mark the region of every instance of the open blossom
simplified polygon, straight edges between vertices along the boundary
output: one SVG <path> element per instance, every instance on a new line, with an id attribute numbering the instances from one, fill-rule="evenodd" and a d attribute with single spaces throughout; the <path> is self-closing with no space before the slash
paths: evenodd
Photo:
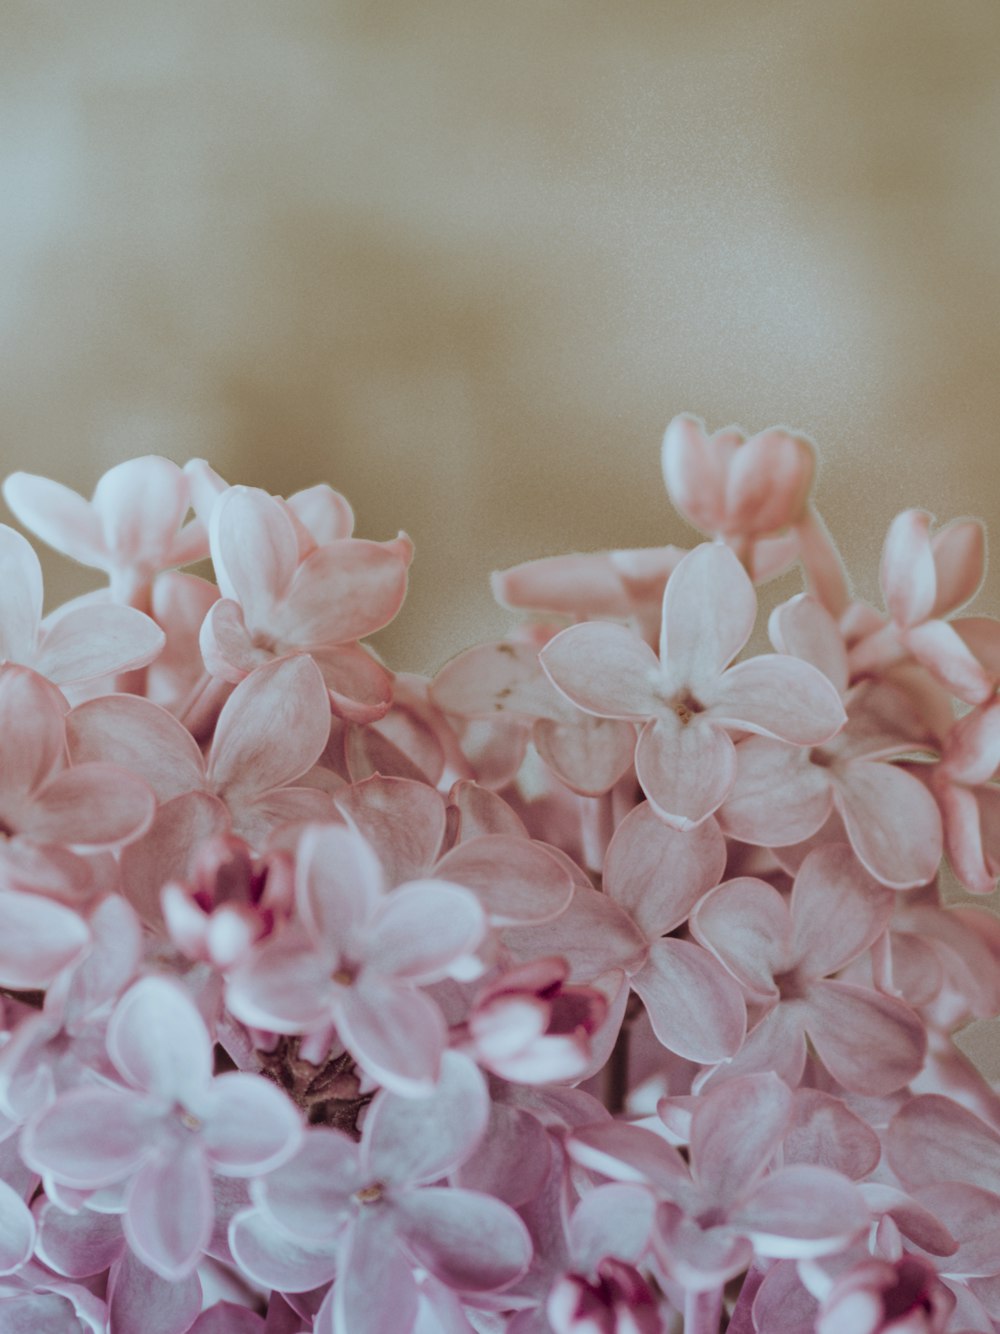
<path id="1" fill-rule="evenodd" d="M 413 1269 L 420 1265 L 448 1287 L 466 1292 L 486 1292 L 506 1286 L 526 1270 L 531 1254 L 530 1238 L 523 1223 L 509 1206 L 480 1192 L 433 1184 L 449 1176 L 470 1154 L 485 1132 L 489 1100 L 479 1072 L 463 1056 L 450 1052 L 443 1061 L 440 1083 L 430 1096 L 413 1101 L 384 1091 L 374 1101 L 359 1145 L 335 1130 L 310 1131 L 298 1155 L 281 1170 L 255 1183 L 251 1189 L 257 1210 L 234 1217 L 230 1237 L 233 1251 L 262 1283 L 284 1285 L 276 1270 L 283 1259 L 299 1273 L 284 1280 L 292 1292 L 337 1277 L 317 1317 L 316 1329 L 331 1334 L 381 1334 L 412 1329 L 418 1297 Z M 268 1223 L 275 1223 L 293 1244 L 284 1246 L 285 1255 L 272 1253 Z"/>
<path id="2" fill-rule="evenodd" d="M 182 524 L 190 504 L 188 480 L 175 463 L 159 456 L 147 456 L 117 464 L 101 477 L 90 502 L 65 486 L 45 478 L 21 472 L 10 475 L 2 487 L 5 500 L 20 521 L 52 547 L 82 563 L 103 570 L 110 576 L 112 593 L 117 601 L 130 602 L 143 595 L 155 573 L 197 561 L 208 553 L 207 531 L 198 519 Z"/>
<path id="3" fill-rule="evenodd" d="M 817 745 L 832 738 L 846 718 L 831 683 L 809 664 L 779 655 L 759 656 L 728 667 L 749 639 L 756 613 L 756 598 L 749 578 L 734 555 L 724 546 L 705 544 L 685 556 L 669 580 L 664 594 L 659 659 L 642 640 L 623 627 L 599 621 L 571 627 L 558 635 L 541 651 L 541 663 L 554 683 L 573 703 L 595 715 L 644 722 L 635 753 L 636 772 L 645 793 L 662 818 L 682 829 L 697 825 L 720 806 L 735 781 L 736 757 L 730 730 L 755 732 L 803 745 Z"/>
<path id="4" fill-rule="evenodd" d="M 890 1093 L 906 1084 L 921 1068 L 927 1037 L 917 1014 L 897 999 L 839 979 L 835 975 L 870 947 L 888 926 L 892 910 L 892 893 L 870 880 L 843 844 L 826 846 L 809 853 L 797 875 L 789 904 L 769 883 L 747 877 L 725 882 L 701 900 L 692 917 L 693 934 L 726 966 L 760 1008 L 761 1015 L 733 1063 L 718 1072 L 721 1077 L 752 1070 L 775 1070 L 793 1086 L 800 1080 L 805 1062 L 807 1035 L 823 1064 L 843 1087 L 861 1093 Z"/>
<path id="5" fill-rule="evenodd" d="M 308 653 L 321 669 L 335 712 L 349 719 L 366 723 L 386 713 L 391 697 L 391 674 L 356 642 L 388 624 L 403 602 L 411 548 L 406 539 L 385 545 L 345 536 L 315 547 L 303 558 L 296 528 L 289 510 L 273 497 L 252 488 L 231 487 L 216 499 L 210 524 L 212 558 L 222 597 L 211 606 L 201 630 L 201 648 L 210 673 L 225 680 L 238 683 L 254 668 L 291 653 Z"/>
<path id="6" fill-rule="evenodd" d="M 268 1172 L 290 1157 L 298 1146 L 301 1132 L 298 1114 L 283 1092 L 250 1074 L 231 1073 L 212 1078 L 212 1040 L 197 1009 L 178 983 L 148 975 L 133 986 L 117 1005 L 107 1030 L 108 1055 L 123 1085 L 80 1087 L 62 1095 L 26 1129 L 22 1147 L 26 1160 L 45 1176 L 62 1185 L 85 1191 L 128 1182 L 124 1223 L 129 1244 L 151 1269 L 168 1279 L 178 1279 L 192 1271 L 209 1240 L 213 1218 L 211 1172 L 244 1178 Z"/>
<path id="7" fill-rule="evenodd" d="M 302 1033 L 332 1022 L 348 1050 L 381 1084 L 405 1093 L 425 1093 L 438 1077 L 448 1034 L 439 1007 L 419 988 L 462 968 L 483 938 L 487 923 L 477 899 L 466 889 L 440 879 L 414 880 L 386 893 L 383 871 L 373 850 L 357 832 L 338 826 L 311 829 L 300 842 L 296 871 L 296 901 L 300 920 L 265 944 L 230 975 L 226 1001 L 233 1013 L 247 1023 L 285 1033 Z"/>

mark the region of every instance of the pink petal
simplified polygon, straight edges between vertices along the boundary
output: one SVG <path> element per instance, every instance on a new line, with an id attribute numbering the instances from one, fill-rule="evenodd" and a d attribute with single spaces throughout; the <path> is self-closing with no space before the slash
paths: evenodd
<path id="1" fill-rule="evenodd" d="M 486 931 L 486 921 L 478 901 L 469 891 L 442 880 L 427 879 L 409 883 L 396 890 L 382 902 L 365 934 L 364 952 L 368 967 L 382 975 L 403 981 L 427 984 L 448 975 L 449 964 L 477 949 Z"/>
<path id="2" fill-rule="evenodd" d="M 886 1140 L 888 1162 L 906 1186 L 913 1188 L 948 1181 L 976 1185 L 1000 1195 L 1000 1134 L 972 1112 L 948 1097 L 932 1094 L 910 1099 L 891 1121 Z"/>
<path id="3" fill-rule="evenodd" d="M 332 825 L 307 829 L 300 841 L 296 864 L 296 900 L 299 913 L 306 926 L 321 941 L 332 945 L 349 937 L 373 916 L 383 897 L 384 879 L 381 864 L 372 847 L 360 833 L 350 827 Z"/>
<path id="4" fill-rule="evenodd" d="M 257 1075 L 234 1072 L 223 1074 L 214 1079 L 207 1097 L 199 1101 L 199 1114 L 204 1122 L 203 1141 L 208 1158 L 214 1170 L 228 1176 L 252 1176 L 272 1171 L 290 1158 L 298 1147 L 302 1136 L 301 1117 L 295 1106 L 278 1087 Z"/>
<path id="5" fill-rule="evenodd" d="M 708 706 L 713 720 L 735 727 L 771 736 L 800 745 L 815 745 L 828 740 L 845 724 L 847 717 L 836 689 L 821 672 L 807 663 L 787 656 L 766 654 L 742 662 L 727 670 L 712 689 L 703 693 L 703 703 Z"/>
<path id="6" fill-rule="evenodd" d="M 447 1285 L 462 1291 L 489 1291 L 504 1287 L 525 1272 L 532 1257 L 531 1238 L 523 1222 L 509 1206 L 487 1195 L 456 1188 L 426 1188 L 403 1192 L 393 1203 L 398 1229 L 414 1259 Z"/>
<path id="7" fill-rule="evenodd" d="M 750 735 L 736 745 L 736 780 L 718 814 L 718 820 L 726 834 L 741 841 L 761 846 L 778 847 L 801 842 L 820 829 L 830 813 L 834 801 L 829 768 L 813 763 L 806 748 L 794 746 L 762 736 Z"/>
<path id="8" fill-rule="evenodd" d="M 776 650 L 811 664 L 825 675 L 840 696 L 846 692 L 849 680 L 847 650 L 836 620 L 818 600 L 806 594 L 799 594 L 774 609 L 769 620 L 769 634 Z"/>
<path id="9" fill-rule="evenodd" d="M 737 558 L 727 546 L 706 542 L 685 556 L 669 579 L 664 597 L 660 657 L 665 667 L 669 664 L 671 677 L 688 686 L 697 694 L 702 687 L 713 682 L 745 645 L 751 633 L 756 615 L 756 597 L 749 577 Z"/>
<path id="10" fill-rule="evenodd" d="M 390 706 L 393 694 L 393 678 L 391 673 L 361 646 L 356 644 L 342 644 L 334 648 L 316 648 L 311 651 L 311 657 L 320 670 L 330 696 L 331 705 L 337 716 L 358 724 L 373 722 L 384 717 Z"/>
<path id="11" fill-rule="evenodd" d="M 778 1148 L 792 1113 L 792 1093 L 774 1073 L 764 1073 L 727 1080 L 702 1095 L 695 1104 L 691 1127 L 690 1152 L 692 1175 L 711 1200 L 721 1206 L 727 1206 L 741 1197 L 767 1170 Z"/>
<path id="12" fill-rule="evenodd" d="M 36 664 L 40 672 L 59 685 L 78 684 L 147 665 L 158 656 L 166 643 L 163 632 L 150 617 L 130 607 L 109 603 L 77 608 L 59 616 L 51 625 L 43 628 Z"/>
<path id="13" fill-rule="evenodd" d="M 944 824 L 945 847 L 953 870 L 960 882 L 970 893 L 983 895 L 991 893 L 995 888 L 1000 868 L 988 854 L 982 837 L 980 794 L 957 784 L 942 784 L 936 790 Z"/>
<path id="14" fill-rule="evenodd" d="M 223 597 L 239 602 L 243 607 L 247 625 L 253 630 L 267 630 L 273 605 L 285 595 L 298 563 L 298 544 L 293 524 L 280 502 L 260 489 L 234 486 L 220 495 L 211 512 L 210 531 L 212 559 L 218 585 Z"/>
<path id="15" fill-rule="evenodd" d="M 71 710 L 66 719 L 67 743 L 74 764 L 102 761 L 128 770 L 148 783 L 161 803 L 183 793 L 200 789 L 204 784 L 204 763 L 199 748 L 190 733 L 166 709 L 133 695 L 112 695 L 90 700 Z"/>
<path id="16" fill-rule="evenodd" d="M 655 1196 L 643 1186 L 624 1182 L 595 1187 L 583 1195 L 570 1220 L 569 1235 L 572 1256 L 576 1265 L 585 1272 L 593 1270 L 604 1257 L 611 1255 L 637 1265 L 647 1248 L 655 1216 Z"/>
<path id="17" fill-rule="evenodd" d="M 834 1253 L 867 1228 L 870 1214 L 858 1189 L 838 1174 L 820 1166 L 798 1165 L 781 1169 L 764 1178 L 754 1189 L 741 1208 L 728 1216 L 729 1225 L 749 1235 L 758 1254 L 783 1258 L 802 1258 Z"/>
<path id="18" fill-rule="evenodd" d="M 417 1312 L 418 1292 L 410 1263 L 399 1252 L 391 1231 L 391 1217 L 377 1211 L 376 1215 L 362 1214 L 352 1229 L 340 1256 L 339 1276 L 314 1322 L 314 1334 L 348 1334 L 396 1334 L 413 1330 Z M 332 1323 L 324 1321 L 324 1311 L 328 1303 L 332 1306 Z"/>
<path id="19" fill-rule="evenodd" d="M 289 496 L 286 503 L 296 517 L 306 528 L 317 545 L 321 546 L 351 536 L 354 525 L 354 514 L 347 499 L 327 484 L 317 484 Z"/>
<path id="20" fill-rule="evenodd" d="M 76 1089 L 62 1095 L 35 1120 L 28 1123 L 22 1135 L 21 1150 L 26 1162 L 40 1172 L 52 1175 L 60 1184 L 83 1190 L 90 1190 L 126 1180 L 157 1150 L 156 1129 L 157 1113 L 151 1110 L 147 1099 L 128 1090 L 93 1087 Z"/>
<path id="21" fill-rule="evenodd" d="M 269 1217 L 256 1210 L 247 1210 L 236 1215 L 230 1224 L 229 1241 L 233 1255 L 241 1271 L 260 1287 L 286 1293 L 308 1292 L 332 1280 L 337 1272 L 337 1245 L 328 1241 L 292 1240 L 274 1226 Z"/>
<path id="22" fill-rule="evenodd" d="M 944 526 L 931 540 L 937 583 L 937 597 L 931 612 L 932 617 L 941 617 L 960 608 L 974 596 L 982 581 L 986 556 L 986 537 L 984 525 L 977 519 L 953 520 Z"/>
<path id="23" fill-rule="evenodd" d="M 541 667 L 538 650 L 533 645 L 505 642 L 481 645 L 463 652 L 444 666 L 435 678 L 431 688 L 432 698 L 439 708 L 462 717 L 489 718 L 498 713 L 511 713 L 532 718 L 562 719 L 565 715 L 565 705 Z"/>
<path id="24" fill-rule="evenodd" d="M 736 758 L 734 743 L 723 729 L 696 715 L 685 726 L 671 713 L 645 724 L 640 733 L 635 756 L 636 774 L 643 791 L 659 817 L 679 830 L 687 831 L 700 824 L 716 811 L 732 788 L 736 772 Z"/>
<path id="25" fill-rule="evenodd" d="M 715 889 L 700 902 L 691 918 L 691 930 L 697 940 L 710 949 L 747 989 L 761 997 L 775 995 L 773 975 L 782 971 L 790 964 L 792 923 L 787 904 L 779 891 L 765 882 L 749 877 L 742 877 L 726 882 Z"/>
<path id="26" fill-rule="evenodd" d="M 795 527 L 802 562 L 806 573 L 809 590 L 833 616 L 839 618 L 849 606 L 850 596 L 843 561 L 823 520 L 811 503 Z"/>
<path id="27" fill-rule="evenodd" d="M 850 849 L 845 844 L 832 844 L 809 853 L 796 877 L 790 906 L 793 929 L 791 949 L 794 959 L 809 976 L 822 977 L 838 971 L 869 947 L 888 926 L 893 913 L 894 897 L 890 890 L 873 881 L 858 864 Z"/>
<path id="28" fill-rule="evenodd" d="M 838 981 L 821 981 L 811 988 L 805 1027 L 820 1059 L 836 1080 L 848 1091 L 883 1096 L 897 1091 L 917 1075 L 923 1065 L 927 1044 L 926 1030 L 919 1016 L 901 1001 L 864 988 Z"/>
<path id="29" fill-rule="evenodd" d="M 229 832 L 231 825 L 228 812 L 222 802 L 204 792 L 186 792 L 158 807 L 153 823 L 145 835 L 122 850 L 120 861 L 123 891 L 145 921 L 155 924 L 161 923 L 160 889 L 169 881 L 185 881 L 192 871 L 194 850 L 207 838 Z"/>
<path id="30" fill-rule="evenodd" d="M 815 460 L 812 448 L 806 440 L 777 428 L 772 428 L 752 436 L 734 451 L 726 480 L 726 509 L 729 529 L 744 534 L 767 534 L 782 528 L 800 518 L 812 484 Z"/>
<path id="31" fill-rule="evenodd" d="M 623 1183 L 648 1183 L 671 1198 L 678 1195 L 683 1199 L 697 1195 L 690 1181 L 687 1165 L 678 1151 L 659 1134 L 638 1125 L 608 1119 L 594 1124 L 574 1128 L 566 1146 L 571 1158 L 589 1170 Z"/>
<path id="32" fill-rule="evenodd" d="M 930 616 L 937 596 L 936 571 L 929 536 L 930 515 L 924 511 L 912 509 L 898 514 L 891 524 L 884 545 L 880 569 L 880 581 L 886 607 L 897 626 L 904 628 L 920 624 Z"/>
<path id="33" fill-rule="evenodd" d="M 155 796 L 142 780 L 115 765 L 87 762 L 55 774 L 37 793 L 23 824 L 23 832 L 40 841 L 73 844 L 92 848 L 111 847 L 136 838 L 150 828 L 156 808 Z"/>
<path id="34" fill-rule="evenodd" d="M 0 888 L 0 985 L 15 989 L 46 988 L 63 969 L 80 958 L 90 942 L 90 932 L 81 917 L 69 908 L 36 894 Z"/>
<path id="35" fill-rule="evenodd" d="M 40 476 L 17 472 L 7 478 L 3 485 L 3 495 L 9 507 L 22 524 L 55 549 L 84 564 L 104 569 L 108 568 L 108 556 L 98 517 L 90 503 L 64 485 Z"/>
<path id="36" fill-rule="evenodd" d="M 211 1039 L 200 1012 L 179 983 L 162 976 L 148 975 L 131 987 L 118 1004 L 108 1026 L 107 1043 L 110 1056 L 122 1076 L 135 1086 L 165 1098 L 188 1103 L 198 1101 L 203 1097 L 212 1075 L 213 1055 Z"/>
<path id="37" fill-rule="evenodd" d="M 542 759 L 570 789 L 583 795 L 599 795 L 609 790 L 622 776 L 632 763 L 636 741 L 635 728 L 628 722 L 578 713 L 572 723 L 539 718 L 532 731 L 532 739 Z"/>
<path id="38" fill-rule="evenodd" d="M 0 802 L 20 804 L 24 797 L 33 792 L 53 773 L 62 760 L 65 734 L 63 716 L 68 706 L 57 688 L 32 670 L 11 664 L 0 666 Z"/>
<path id="39" fill-rule="evenodd" d="M 967 703 L 975 705 L 986 701 L 994 693 L 994 683 L 989 672 L 979 661 L 954 628 L 942 620 L 930 620 L 901 634 L 901 642 L 947 689 Z"/>
<path id="40" fill-rule="evenodd" d="M 99 479 L 91 503 L 99 519 L 107 546 L 119 566 L 154 566 L 154 573 L 165 561 L 166 553 L 188 508 L 189 496 L 187 479 L 180 468 L 169 459 L 158 456 L 146 456 L 127 460 L 111 468 Z"/>
<path id="41" fill-rule="evenodd" d="M 329 727 L 329 703 L 323 679 L 314 663 L 307 657 L 300 656 L 279 660 L 258 669 L 237 687 L 224 706 L 215 730 L 207 776 L 217 794 L 227 800 L 237 792 L 243 801 L 289 783 L 306 773 L 318 760 L 326 744 Z"/>
<path id="42" fill-rule="evenodd" d="M 336 988 L 333 1000 L 333 1018 L 345 1046 L 370 1075 L 384 1086 L 411 1098 L 420 1098 L 429 1091 L 439 1076 L 441 1057 L 447 1046 L 447 1032 L 445 1022 L 438 1006 L 421 991 L 365 970 L 353 985 Z"/>
<path id="43" fill-rule="evenodd" d="M 943 776 L 971 786 L 987 783 L 1000 766 L 1000 697 L 995 697 L 989 703 L 974 710 L 955 722 L 947 738 L 944 760 L 937 771 Z"/>
<path id="44" fill-rule="evenodd" d="M 89 1209 L 81 1209 L 77 1214 L 68 1214 L 45 1199 L 38 1212 L 38 1258 L 57 1272 L 72 1278 L 82 1278 L 101 1273 L 108 1268 L 125 1248 L 120 1215 L 98 1213 Z"/>
<path id="45" fill-rule="evenodd" d="M 855 760 L 842 767 L 835 783 L 834 800 L 856 854 L 871 874 L 883 883 L 898 889 L 927 883 L 937 871 L 943 848 L 943 832 L 940 814 L 933 798 L 921 782 L 903 769 L 888 763 Z"/>
<path id="46" fill-rule="evenodd" d="M 20 1196 L 6 1181 L 0 1180 L 0 1276 L 14 1273 L 31 1257 L 35 1245 L 35 1223 L 31 1212 Z"/>
<path id="47" fill-rule="evenodd" d="M 657 1227 L 654 1233 L 654 1251 L 666 1274 L 692 1293 L 720 1289 L 727 1281 L 746 1269 L 753 1257 L 753 1247 L 745 1237 L 737 1235 L 727 1226 L 702 1226 L 674 1205 L 666 1202 L 660 1204 L 657 1215 Z"/>
<path id="48" fill-rule="evenodd" d="M 219 598 L 209 608 L 201 624 L 198 637 L 199 649 L 207 671 L 217 679 L 236 685 L 256 668 L 272 661 L 275 655 L 272 649 L 260 646 L 254 642 L 254 637 L 247 627 L 242 606 L 233 599 Z"/>
<path id="49" fill-rule="evenodd" d="M 801 1081 L 806 1062 L 807 1048 L 803 1024 L 805 1020 L 803 1012 L 797 1004 L 780 1003 L 764 1015 L 750 1031 L 741 1049 L 732 1060 L 717 1067 L 710 1078 L 713 1083 L 751 1073 L 773 1072 L 791 1087 L 796 1087 Z"/>
<path id="50" fill-rule="evenodd" d="M 543 955 L 561 955 L 570 964 L 574 981 L 591 982 L 612 970 L 640 968 L 648 952 L 648 942 L 625 911 L 608 896 L 589 887 L 577 886 L 567 909 L 557 918 L 540 926 L 536 925 L 508 929 L 504 934 L 505 943 L 517 959 L 533 960 Z"/>
<path id="51" fill-rule="evenodd" d="M 311 948 L 305 933 L 294 929 L 287 930 L 250 954 L 246 963 L 236 966 L 227 979 L 226 1004 L 230 1011 L 245 1024 L 282 1033 L 303 1033 L 330 1021 L 335 989 L 330 977 L 336 962 L 328 951 L 320 953 Z"/>
<path id="52" fill-rule="evenodd" d="M 406 595 L 407 565 L 395 553 L 379 543 L 352 538 L 345 538 L 316 549 L 296 570 L 281 606 L 277 608 L 270 622 L 278 636 L 287 643 L 306 647 L 339 644 L 359 640 L 382 628 L 394 618 Z"/>
<path id="53" fill-rule="evenodd" d="M 176 1281 L 189 1275 L 197 1265 L 211 1236 L 214 1210 L 210 1176 L 202 1147 L 195 1141 L 168 1155 L 161 1155 L 141 1168 L 134 1178 L 127 1195 L 124 1222 L 126 1238 L 140 1260 L 165 1280 Z"/>
<path id="54" fill-rule="evenodd" d="M 603 882 L 604 890 L 623 907 L 650 938 L 666 934 L 685 921 L 699 898 L 719 882 L 727 861 L 725 841 L 715 821 L 710 819 L 690 831 L 681 832 L 664 822 L 648 804 L 643 803 L 630 812 L 617 828 L 606 853 Z"/>
<path id="55" fill-rule="evenodd" d="M 569 873 L 542 844 L 527 839 L 501 834 L 488 834 L 469 839 L 451 850 L 434 868 L 434 877 L 461 885 L 475 894 L 482 908 L 495 924 L 540 923 L 554 919 L 566 908 L 573 894 L 573 885 Z"/>
<path id="56" fill-rule="evenodd" d="M 202 1305 L 202 1286 L 197 1274 L 193 1273 L 180 1280 L 169 1280 L 157 1275 L 125 1247 L 109 1274 L 107 1295 L 112 1327 L 119 1334 L 187 1334 Z"/>
<path id="57" fill-rule="evenodd" d="M 394 1185 L 416 1185 L 438 1181 L 463 1163 L 472 1153 L 486 1131 L 489 1115 L 489 1099 L 483 1077 L 473 1062 L 457 1052 L 444 1052 L 439 1080 L 426 1097 L 408 1098 L 389 1092 L 380 1093 L 372 1103 L 364 1129 L 362 1152 L 365 1169 L 378 1179 Z"/>
<path id="58" fill-rule="evenodd" d="M 656 1036 L 667 1049 L 691 1060 L 709 1064 L 733 1056 L 742 1044 L 746 1031 L 746 1009 L 739 986 L 708 951 L 688 941 L 668 938 L 652 942 L 647 963 L 632 977 L 632 985 L 645 1004 Z"/>
<path id="59" fill-rule="evenodd" d="M 355 1207 L 354 1194 L 367 1183 L 359 1159 L 360 1149 L 345 1132 L 325 1127 L 307 1130 L 298 1152 L 281 1169 L 261 1178 L 251 1187 L 252 1197 L 271 1223 L 278 1223 L 277 1234 L 285 1232 L 301 1243 L 313 1242 L 327 1245 L 341 1234 Z"/>
<path id="60" fill-rule="evenodd" d="M 253 799 L 244 801 L 233 800 L 231 810 L 233 832 L 256 850 L 262 849 L 274 831 L 286 825 L 297 825 L 328 820 L 333 812 L 329 794 L 319 788 L 303 786 L 299 787 L 280 787 Z"/>
<path id="61" fill-rule="evenodd" d="M 661 463 L 665 484 L 673 504 L 694 526 L 709 534 L 722 531 L 725 524 L 725 492 L 728 467 L 743 436 L 731 431 L 708 436 L 703 421 L 687 413 L 674 417 L 666 429 L 661 450 Z"/>
<path id="62" fill-rule="evenodd" d="M 791 1121 L 782 1141 L 782 1157 L 785 1165 L 804 1163 L 820 1164 L 839 1172 L 853 1180 L 860 1181 L 869 1175 L 878 1164 L 882 1152 L 879 1137 L 869 1124 L 836 1097 L 816 1089 L 799 1089 L 793 1098 Z"/>
<path id="63" fill-rule="evenodd" d="M 572 626 L 556 635 L 541 651 L 539 659 L 550 680 L 571 701 L 588 712 L 601 716 L 633 720 L 647 719 L 659 710 L 653 686 L 661 677 L 660 665 L 651 648 L 636 635 L 622 626 L 606 622 L 591 622 Z"/>
<path id="64" fill-rule="evenodd" d="M 6 525 L 0 525 L 0 661 L 11 661 L 27 664 L 33 661 L 42 612 L 43 588 L 41 567 L 37 555 L 24 537 Z"/>
<path id="65" fill-rule="evenodd" d="M 441 794 L 425 783 L 403 779 L 375 776 L 337 794 L 335 803 L 373 848 L 377 848 L 387 885 L 394 886 L 419 877 L 434 865 L 444 842 L 446 823 L 446 803 Z"/>

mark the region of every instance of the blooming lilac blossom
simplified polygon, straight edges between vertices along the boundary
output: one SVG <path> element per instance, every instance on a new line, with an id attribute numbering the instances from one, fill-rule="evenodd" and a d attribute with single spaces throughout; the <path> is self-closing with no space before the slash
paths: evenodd
<path id="1" fill-rule="evenodd" d="M 323 484 L 285 498 L 227 483 L 204 462 L 144 458 L 111 468 L 88 501 L 56 483 L 16 473 L 3 490 L 17 519 L 60 551 L 105 572 L 109 586 L 43 617 L 39 562 L 27 539 L 0 524 L 0 1329 L 52 1334 L 669 1334 L 996 1334 L 1000 1324 L 1000 1095 L 952 1040 L 967 1022 L 1000 1014 L 1000 925 L 988 910 L 944 902 L 941 853 L 970 893 L 988 894 L 1000 869 L 1000 621 L 960 611 L 982 581 L 983 527 L 908 510 L 891 524 L 880 571 L 886 614 L 852 600 L 846 567 L 811 498 L 813 446 L 788 430 L 714 432 L 686 415 L 669 426 L 661 456 L 668 497 L 710 543 L 545 557 L 494 576 L 499 601 L 543 617 L 453 659 L 431 681 L 384 664 L 362 642 L 400 609 L 412 554 L 410 540 L 361 541 L 348 500 Z M 744 655 L 757 613 L 754 585 L 799 560 L 806 586 L 771 614 L 772 654 Z M 177 568 L 210 554 L 217 584 Z"/>

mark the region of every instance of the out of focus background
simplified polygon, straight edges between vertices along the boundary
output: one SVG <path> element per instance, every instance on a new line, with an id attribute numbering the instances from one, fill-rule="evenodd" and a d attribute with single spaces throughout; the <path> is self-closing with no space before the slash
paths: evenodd
<path id="1" fill-rule="evenodd" d="M 211 0 L 102 0 L 80 7 L 49 0 L 5 0 L 0 94 L 0 431 L 5 469 L 44 472 L 89 494 L 103 469 L 137 452 L 208 457 L 226 478 L 285 493 L 327 479 L 352 499 L 363 537 L 386 538 L 405 527 L 418 546 L 408 605 L 378 643 L 392 667 L 426 671 L 509 623 L 489 598 L 489 570 L 557 551 L 696 540 L 668 504 L 659 479 L 659 443 L 665 423 L 679 410 L 756 430 L 777 422 L 809 432 L 821 448 L 820 505 L 846 553 L 860 594 L 877 599 L 877 557 L 889 518 L 906 505 L 984 517 L 1000 535 L 1000 6 L 995 1 L 813 0 L 509 0 L 501 5 L 455 0 Z M 53 558 L 45 566 L 53 601 L 90 586 L 86 575 Z M 1000 614 L 1000 578 L 994 569 L 979 608 Z"/>

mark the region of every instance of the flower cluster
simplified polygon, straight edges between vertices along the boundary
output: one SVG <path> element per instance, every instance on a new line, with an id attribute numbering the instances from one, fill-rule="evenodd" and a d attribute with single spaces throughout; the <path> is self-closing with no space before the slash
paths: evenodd
<path id="1" fill-rule="evenodd" d="M 20 531 L 0 529 L 0 1328 L 58 1334 L 685 1334 L 930 1334 L 1000 1331 L 1000 1097 L 951 1040 L 970 1020 L 1000 1013 L 1000 921 L 982 908 L 947 905 L 938 883 L 946 868 L 972 896 L 991 893 L 1000 874 L 1000 621 L 958 614 L 980 586 L 986 553 L 982 525 L 908 510 L 890 524 L 881 564 L 882 610 L 855 600 L 833 539 L 812 504 L 813 447 L 785 430 L 716 432 L 685 415 L 670 423 L 662 449 L 666 491 L 701 543 L 543 558 L 496 575 L 496 597 L 527 615 L 507 640 L 468 649 L 430 679 L 394 672 L 364 640 L 392 620 L 405 598 L 412 543 L 358 539 L 349 502 L 324 484 L 285 499 L 223 481 L 205 462 L 141 458 L 110 469 L 89 501 L 50 480 L 17 473 L 3 493 L 20 525 L 62 553 L 106 573 L 108 586 L 44 616 L 39 558 Z M 776 607 L 767 626 L 773 651 L 748 655 L 760 584 L 799 565 L 805 588 Z M 210 557 L 215 583 L 179 570 Z"/>

